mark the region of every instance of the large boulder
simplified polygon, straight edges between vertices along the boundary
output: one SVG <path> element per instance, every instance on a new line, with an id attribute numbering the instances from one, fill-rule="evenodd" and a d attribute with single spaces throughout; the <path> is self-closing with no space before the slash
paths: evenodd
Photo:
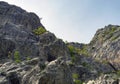
<path id="1" fill-rule="evenodd" d="M 72 78 L 70 70 L 68 66 L 62 58 L 59 58 L 55 60 L 50 62 L 46 67 L 46 69 L 40 73 L 40 75 L 39 84 L 73 84 Z"/>

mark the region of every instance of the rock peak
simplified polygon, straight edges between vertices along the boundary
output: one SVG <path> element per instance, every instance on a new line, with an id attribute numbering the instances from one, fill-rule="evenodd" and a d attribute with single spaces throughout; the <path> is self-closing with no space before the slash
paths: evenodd
<path id="1" fill-rule="evenodd" d="M 30 12 L 31 13 L 24 11 L 26 10 L 21 9 L 21 8 L 14 5 L 9 5 L 8 3 L 4 2 L 0 2 L 0 23 L 1 21 L 0 25 L 5 25 L 7 23 L 11 24 L 20 25 L 29 30 L 30 30 L 30 31 L 39 27 L 43 25 L 40 23 L 40 20 L 38 16 L 34 13 Z"/>

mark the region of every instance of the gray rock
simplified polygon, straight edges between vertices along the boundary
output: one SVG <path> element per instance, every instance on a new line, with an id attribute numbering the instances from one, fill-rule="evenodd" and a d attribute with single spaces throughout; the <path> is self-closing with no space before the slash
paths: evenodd
<path id="1" fill-rule="evenodd" d="M 70 73 L 70 69 L 69 68 L 65 62 L 65 61 L 60 58 L 58 59 L 57 59 L 53 61 L 52 61 L 47 65 L 45 70 L 41 72 L 39 82 L 39 84 L 73 84 L 72 78 Z"/>
<path id="2" fill-rule="evenodd" d="M 1 59 L 5 58 L 9 58 L 8 57 L 9 52 L 12 52 L 15 48 L 15 44 L 12 40 L 3 38 L 4 37 L 0 37 L 0 57 Z"/>
<path id="3" fill-rule="evenodd" d="M 44 27 L 41 23 L 39 18 L 36 14 L 32 13 L 30 13 L 14 5 L 9 5 L 8 3 L 4 2 L 0 2 L 0 59 L 0 84 L 73 84 L 73 79 L 75 83 L 76 82 L 84 82 L 88 84 L 94 83 L 95 84 L 119 84 L 119 81 L 120 59 L 120 26 L 114 25 L 109 25 L 102 29 L 99 29 L 96 33 L 90 44 L 81 44 L 72 42 L 70 43 L 65 44 L 61 39 L 57 39 L 55 35 L 52 33 L 48 31 L 40 35 L 36 35 L 33 31 L 39 27 L 45 28 Z M 68 45 L 73 46 L 73 51 L 69 52 L 68 46 L 67 48 Z M 73 78 L 71 74 L 77 74 L 78 76 L 77 78 Z M 18 55 L 16 57 L 15 55 L 16 51 Z M 15 62 L 19 60 L 19 63 Z"/>
<path id="4" fill-rule="evenodd" d="M 66 60 L 69 55 L 68 50 L 65 44 L 62 40 L 56 38 L 56 36 L 52 33 L 48 32 L 48 31 L 40 35 L 35 35 L 33 32 L 33 30 L 39 28 L 37 27 L 42 27 L 44 28 L 40 21 L 39 17 L 35 14 L 33 13 L 29 13 L 19 7 L 12 5 L 7 4 L 9 3 L 4 2 L 0 2 L 0 59 L 0 84 L 46 84 L 73 84 L 73 81 L 71 75 L 69 66 L 66 64 Z M 15 54 L 17 51 L 18 55 L 17 53 L 17 59 L 15 58 Z M 49 82 L 43 80 L 49 80 L 47 79 L 52 79 L 48 81 Z M 41 72 L 45 72 L 47 75 L 47 76 L 43 73 Z M 62 57 L 62 59 L 57 59 L 60 57 Z M 16 62 L 16 60 L 19 61 L 19 63 Z M 45 82 L 47 83 L 42 83 Z"/>
<path id="5" fill-rule="evenodd" d="M 105 27 L 106 28 L 100 29 L 98 30 L 92 40 L 89 45 L 90 46 L 90 50 L 92 57 L 96 59 L 101 60 L 108 62 L 111 62 L 113 65 L 114 66 L 119 70 L 120 68 L 120 60 L 119 62 L 120 58 L 120 26 L 114 25 L 109 25 Z"/>
<path id="6" fill-rule="evenodd" d="M 0 38 L 1 38 L 0 41 L 1 41 L 0 45 L 1 45 L 0 53 L 0 57 L 4 57 L 4 58 L 8 57 L 9 54 L 12 60 L 13 58 L 14 60 L 14 55 L 15 51 L 19 51 L 20 55 L 20 60 L 26 60 L 27 57 L 32 58 L 38 56 L 40 51 L 39 52 L 39 47 L 41 46 L 35 45 L 39 42 L 39 38 L 35 35 L 32 33 L 34 29 L 35 29 L 41 26 L 43 27 L 38 16 L 37 15 L 33 13 L 29 13 L 19 7 L 12 5 L 7 4 L 9 3 L 4 2 L 0 2 Z M 6 39 L 4 40 L 1 39 Z"/>
<path id="7" fill-rule="evenodd" d="M 101 75 L 100 77 L 95 80 L 91 80 L 86 84 L 119 84 L 120 82 L 119 78 L 118 80 L 116 76 L 117 75 L 111 74 L 104 74 L 106 75 Z"/>

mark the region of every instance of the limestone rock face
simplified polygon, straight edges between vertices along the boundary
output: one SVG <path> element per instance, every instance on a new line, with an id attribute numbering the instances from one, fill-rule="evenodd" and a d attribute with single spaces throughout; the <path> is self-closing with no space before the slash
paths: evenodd
<path id="1" fill-rule="evenodd" d="M 5 40 L 1 40 L 0 47 L 3 49 L 0 49 L 1 53 L 0 52 L 0 57 L 3 56 L 1 57 L 6 57 L 8 56 L 8 52 L 10 52 L 12 56 L 16 50 L 20 52 L 20 55 L 22 55 L 21 59 L 25 59 L 26 58 L 25 56 L 33 57 L 34 56 L 38 56 L 39 50 L 36 44 L 38 40 L 38 39 L 32 32 L 33 30 L 38 28 L 39 27 L 43 25 L 40 23 L 40 19 L 39 18 L 36 14 L 32 13 L 29 13 L 19 7 L 12 5 L 7 4 L 9 3 L 4 2 L 0 2 L 0 38 L 2 38 Z M 5 41 L 7 42 L 4 42 Z M 5 47 L 6 46 L 8 47 Z"/>
<path id="2" fill-rule="evenodd" d="M 0 69 L 0 84 L 73 84 L 71 73 L 69 67 L 64 60 L 65 59 L 60 58 L 56 59 L 57 60 L 52 61 L 46 65 L 45 66 L 44 68 L 41 68 L 38 66 L 39 58 L 35 58 L 29 61 L 22 62 L 22 64 L 15 64 L 11 62 L 6 63 L 1 66 Z"/>
<path id="3" fill-rule="evenodd" d="M 120 79 L 115 79 L 117 78 L 115 74 L 106 74 L 104 75 L 103 75 L 98 78 L 95 79 L 97 80 L 91 80 L 86 84 L 119 84 L 120 83 Z"/>
<path id="4" fill-rule="evenodd" d="M 74 42 L 69 43 L 65 43 L 60 39 L 59 39 L 52 33 L 46 30 L 44 26 L 41 23 L 39 17 L 35 14 L 30 12 L 30 13 L 14 5 L 10 5 L 6 2 L 0 1 L 0 84 L 119 84 L 120 82 L 120 30 L 120 26 L 114 25 L 109 25 L 104 28 L 98 30 L 92 40 L 89 44 L 74 43 Z M 37 32 L 38 34 L 35 33 Z"/>
<path id="5" fill-rule="evenodd" d="M 2 59 L 8 56 L 9 52 L 12 52 L 15 48 L 15 43 L 12 41 L 11 40 L 0 37 L 0 58 Z"/>
<path id="6" fill-rule="evenodd" d="M 119 83 L 120 73 L 119 75 L 120 69 L 120 26 L 116 25 L 107 25 L 109 26 L 105 26 L 105 28 L 99 29 L 96 33 L 92 40 L 89 44 L 83 44 L 71 42 L 72 43 L 67 43 L 68 46 L 71 54 L 71 59 L 72 63 L 70 63 L 70 68 L 72 72 L 72 74 L 77 76 L 77 78 L 72 78 L 76 81 L 78 81 L 79 80 L 89 84 L 119 84 L 118 81 Z M 113 78 L 112 76 L 111 78 L 109 77 L 113 75 L 114 72 L 115 77 Z M 95 81 L 91 83 L 90 83 L 91 81 Z M 108 77 L 110 78 L 105 78 Z M 116 82 L 117 80 L 117 83 Z"/>
<path id="7" fill-rule="evenodd" d="M 40 24 L 40 19 L 39 18 L 36 14 L 32 13 L 29 13 L 19 7 L 17 7 L 13 5 L 9 5 L 8 3 L 4 2 L 0 2 L 0 25 L 4 25 L 3 26 L 7 23 L 11 23 L 16 25 L 21 26 L 27 29 L 31 30 L 40 27 L 38 26 L 42 26 L 41 22 Z"/>
<path id="8" fill-rule="evenodd" d="M 70 72 L 70 70 L 66 63 L 65 62 L 62 58 L 58 58 L 57 60 L 52 61 L 47 65 L 45 70 L 41 72 L 40 79 L 39 80 L 39 84 L 73 84 L 72 79 Z"/>
<path id="9" fill-rule="evenodd" d="M 116 25 L 109 25 L 105 27 L 106 28 L 100 29 L 98 30 L 95 35 L 90 44 L 91 48 L 90 47 L 90 51 L 92 54 L 93 58 L 100 60 L 102 60 L 110 62 L 116 69 L 120 69 L 120 60 L 119 62 L 120 58 L 120 26 Z"/>
<path id="10" fill-rule="evenodd" d="M 9 3 L 4 2 L 0 2 L 0 84 L 73 84 L 73 82 L 70 69 L 69 67 L 66 63 L 66 60 L 70 57 L 67 46 L 65 44 L 61 39 L 57 39 L 55 35 L 52 33 L 47 31 L 41 23 L 39 18 L 36 14 L 32 13 L 28 13 L 28 12 L 24 10 L 19 7 L 12 5 L 7 4 Z M 40 28 L 42 28 L 46 31 L 39 35 L 34 34 L 36 33 L 33 31 Z M 38 29 L 37 33 L 39 31 Z"/>
<path id="11" fill-rule="evenodd" d="M 95 58 L 97 58 L 106 59 L 104 58 L 112 60 L 118 58 L 120 58 L 120 49 L 119 51 L 120 47 L 120 26 L 114 25 L 109 25 L 105 27 L 106 28 L 100 29 L 98 30 L 95 35 L 90 44 L 93 48 L 94 46 L 93 53 L 94 51 L 93 56 Z M 103 51 L 104 48 L 105 51 Z"/>
<path id="12" fill-rule="evenodd" d="M 0 53 L 1 51 L 0 56 L 1 57 L 8 57 L 9 54 L 12 59 L 14 58 L 13 56 L 16 50 L 17 51 L 18 51 L 20 55 L 20 59 L 23 60 L 25 60 L 27 57 L 32 58 L 38 56 L 41 51 L 39 51 L 40 46 L 38 45 L 40 42 L 45 37 L 41 36 L 36 36 L 33 32 L 33 30 L 39 28 L 37 27 L 42 27 L 44 28 L 42 24 L 41 25 L 39 17 L 35 14 L 33 13 L 29 13 L 19 7 L 12 5 L 7 4 L 9 3 L 4 2 L 0 2 L 0 38 L 2 38 L 1 41 L 0 46 L 1 44 L 0 48 L 1 46 Z M 51 35 L 53 35 L 52 32 Z M 56 37 L 53 38 L 56 39 Z M 47 38 L 46 40 L 48 40 Z"/>

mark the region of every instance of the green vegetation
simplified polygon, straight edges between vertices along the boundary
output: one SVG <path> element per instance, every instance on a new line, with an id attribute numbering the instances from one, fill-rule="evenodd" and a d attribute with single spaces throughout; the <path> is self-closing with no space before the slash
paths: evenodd
<path id="1" fill-rule="evenodd" d="M 111 27 L 113 28 L 110 28 L 110 30 L 108 30 L 103 33 L 105 35 L 103 36 L 110 34 L 111 35 L 115 32 L 116 28 L 115 27 Z"/>
<path id="2" fill-rule="evenodd" d="M 41 27 L 38 28 L 33 30 L 33 33 L 36 35 L 40 35 L 46 32 L 45 28 Z"/>
<path id="3" fill-rule="evenodd" d="M 115 36 L 111 38 L 112 41 L 116 40 L 119 36 Z"/>
<path id="4" fill-rule="evenodd" d="M 102 60 L 103 65 L 104 64 L 108 64 L 108 61 L 106 60 Z"/>
<path id="5" fill-rule="evenodd" d="M 79 75 L 75 73 L 73 73 L 72 76 L 74 83 L 75 84 L 83 84 L 83 82 L 78 79 L 79 77 Z"/>
<path id="6" fill-rule="evenodd" d="M 27 62 L 28 61 L 32 59 L 29 57 L 26 58 Z"/>
<path id="7" fill-rule="evenodd" d="M 89 69 L 90 70 L 94 69 L 93 68 L 89 63 L 85 62 L 83 62 L 82 65 L 83 66 Z"/>
<path id="8" fill-rule="evenodd" d="M 88 53 L 87 46 L 85 45 L 81 48 L 83 49 L 77 49 L 77 52 L 80 54 L 87 56 L 90 55 Z"/>
<path id="9" fill-rule="evenodd" d="M 74 46 L 70 45 L 68 45 L 68 48 L 70 52 L 71 56 L 75 54 L 75 53 L 84 55 L 88 56 L 88 52 L 87 47 L 85 44 L 81 49 L 79 48 L 75 48 Z"/>
<path id="10" fill-rule="evenodd" d="M 118 69 L 117 74 L 120 78 L 120 70 L 119 71 Z"/>
<path id="11" fill-rule="evenodd" d="M 85 67 L 87 67 L 89 64 L 85 62 L 84 62 L 81 64 Z"/>
<path id="12" fill-rule="evenodd" d="M 75 73 L 73 73 L 72 76 L 73 79 L 78 79 L 79 77 L 79 75 Z"/>
<path id="13" fill-rule="evenodd" d="M 72 62 L 75 62 L 76 58 L 75 57 L 75 52 L 76 50 L 74 49 L 76 48 L 70 45 L 68 45 L 68 48 L 71 56 Z"/>
<path id="14" fill-rule="evenodd" d="M 104 31 L 103 35 L 101 36 L 103 37 L 107 36 L 107 38 L 104 39 L 105 42 L 106 40 L 111 38 L 114 33 L 116 29 L 117 28 L 113 27 L 108 30 Z M 117 38 L 112 38 L 112 40 L 115 40 Z M 110 37 L 108 37 L 108 36 L 109 36 Z"/>
<path id="15" fill-rule="evenodd" d="M 68 47 L 71 57 L 72 62 L 75 62 L 76 60 L 75 54 L 79 54 L 83 55 L 88 56 L 88 53 L 86 45 L 85 45 L 80 49 L 81 48 L 77 48 L 71 45 L 66 46 Z"/>
<path id="16" fill-rule="evenodd" d="M 21 62 L 20 58 L 20 54 L 19 51 L 15 51 L 14 54 L 14 58 L 16 63 L 20 63 Z"/>
<path id="17" fill-rule="evenodd" d="M 75 80 L 74 83 L 75 84 L 83 84 L 83 82 L 79 80 Z"/>

